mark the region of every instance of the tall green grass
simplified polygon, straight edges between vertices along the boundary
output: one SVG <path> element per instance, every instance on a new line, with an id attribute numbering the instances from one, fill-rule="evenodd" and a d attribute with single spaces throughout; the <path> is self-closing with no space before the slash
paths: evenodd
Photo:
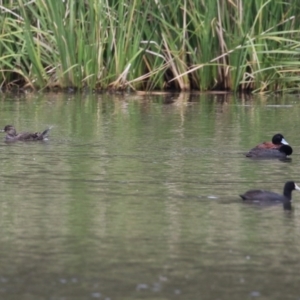
<path id="1" fill-rule="evenodd" d="M 5 88 L 19 87 L 35 89 L 73 88 L 77 89 L 148 90 L 174 89 L 179 90 L 219 90 L 265 92 L 280 91 L 294 92 L 299 90 L 300 82 L 299 69 L 300 45 L 300 5 L 296 1 L 258 0 L 254 1 L 240 0 L 182 0 L 178 1 L 156 0 L 147 1 L 143 0 L 42 0 L 24 1 L 0 0 L 0 87 Z"/>

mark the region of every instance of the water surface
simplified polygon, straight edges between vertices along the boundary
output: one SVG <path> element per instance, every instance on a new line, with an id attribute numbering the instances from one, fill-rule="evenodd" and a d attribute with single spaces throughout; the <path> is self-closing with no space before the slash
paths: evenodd
<path id="1" fill-rule="evenodd" d="M 300 115 L 300 102 L 297 96 L 242 98 L 225 95 L 165 95 L 147 96 L 125 95 L 83 95 L 37 94 L 33 95 L 2 95 L 0 103 L 0 127 L 13 123 L 17 129 L 38 131 L 53 125 L 49 141 L 34 143 L 6 143 L 0 139 L 0 191 L 0 299 L 205 299 L 300 299 L 299 278 L 300 272 L 300 193 L 294 192 L 293 212 L 285 212 L 281 206 L 263 207 L 243 204 L 238 195 L 251 188 L 264 188 L 281 193 L 285 181 L 294 180 L 300 184 L 300 144 L 298 120 Z M 281 132 L 294 149 L 291 161 L 267 160 L 256 161 L 245 158 L 243 154 L 258 143 L 271 139 L 276 132 Z"/>

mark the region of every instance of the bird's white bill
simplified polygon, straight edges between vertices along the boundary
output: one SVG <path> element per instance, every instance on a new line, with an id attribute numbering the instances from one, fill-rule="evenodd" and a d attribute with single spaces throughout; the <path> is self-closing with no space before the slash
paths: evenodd
<path id="1" fill-rule="evenodd" d="M 283 138 L 281 141 L 281 143 L 285 145 L 289 145 L 287 141 Z"/>
<path id="2" fill-rule="evenodd" d="M 300 191 L 300 187 L 295 184 L 295 189 Z"/>

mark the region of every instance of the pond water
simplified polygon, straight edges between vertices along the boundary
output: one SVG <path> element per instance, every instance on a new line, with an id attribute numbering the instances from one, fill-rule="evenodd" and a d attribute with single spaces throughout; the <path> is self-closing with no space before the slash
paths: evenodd
<path id="1" fill-rule="evenodd" d="M 201 299 L 205 300 L 276 299 L 300 299 L 299 277 L 300 273 L 300 193 L 293 192 L 293 211 L 284 211 L 282 206 L 262 207 L 243 204 L 238 195 L 252 188 L 263 188 L 281 193 L 285 181 L 294 180 L 300 184 L 300 143 L 299 128 L 300 102 L 298 96 L 270 97 L 236 97 L 228 95 L 95 95 L 41 94 L 16 96 L 3 94 L 0 100 L 0 127 L 12 123 L 19 131 L 26 130 L 38 131 L 53 126 L 47 142 L 5 143 L 4 136 L 0 140 L 0 191 L 0 299 L 34 300 L 39 299 Z M 293 147 L 294 152 L 290 161 L 268 160 L 255 161 L 244 157 L 243 153 L 259 143 L 268 140 L 277 132 L 281 132 Z"/>

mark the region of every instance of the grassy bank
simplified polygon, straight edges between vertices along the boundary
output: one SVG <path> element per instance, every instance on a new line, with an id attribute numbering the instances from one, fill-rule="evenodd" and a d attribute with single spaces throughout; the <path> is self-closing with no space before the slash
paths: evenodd
<path id="1" fill-rule="evenodd" d="M 15 86 L 36 89 L 47 89 L 72 87 L 80 89 L 127 89 L 152 90 L 156 89 L 199 90 L 221 90 L 262 92 L 273 91 L 298 91 L 300 87 L 299 65 L 300 49 L 300 6 L 297 1 L 257 0 L 218 0 L 182 0 L 178 1 L 158 0 L 60 0 L 0 1 L 1 14 L 0 63 L 0 79 L 1 87 L 11 88 Z"/>

